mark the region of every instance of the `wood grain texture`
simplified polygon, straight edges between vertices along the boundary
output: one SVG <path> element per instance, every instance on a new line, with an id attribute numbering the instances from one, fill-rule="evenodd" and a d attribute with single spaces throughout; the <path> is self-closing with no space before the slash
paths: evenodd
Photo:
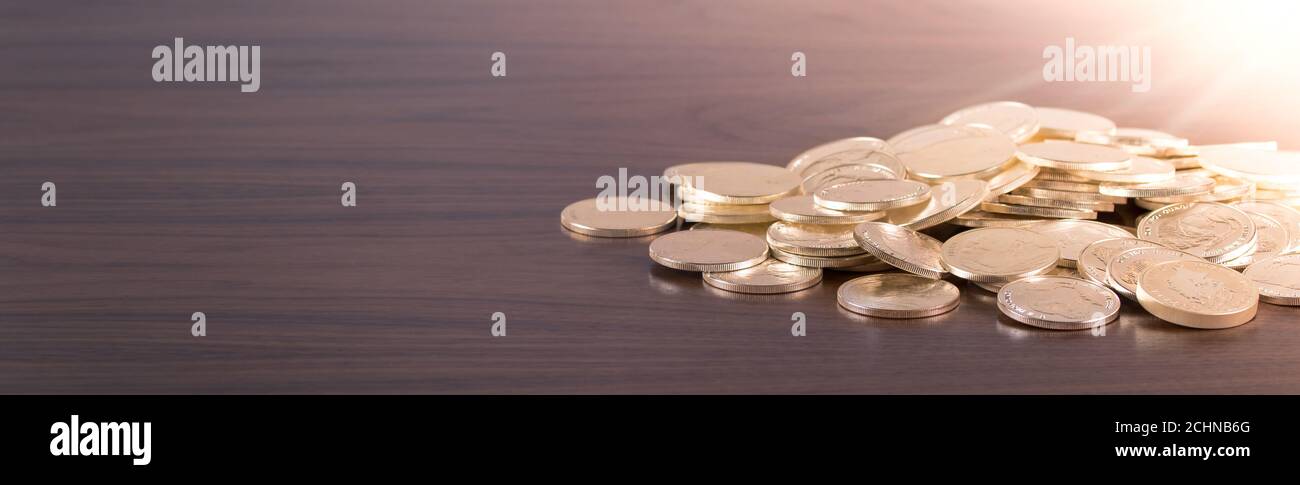
<path id="1" fill-rule="evenodd" d="M 595 179 L 626 166 L 632 174 L 653 175 L 674 162 L 731 158 L 781 164 L 808 146 L 852 135 L 886 136 L 976 102 L 1003 98 L 1096 111 L 1131 125 L 1177 130 L 1199 142 L 1272 139 L 1296 147 L 1292 98 L 1259 96 L 1276 85 L 1264 79 L 1246 93 L 1206 89 L 1216 67 L 1189 63 L 1175 50 L 1187 31 L 1156 32 L 1143 39 L 1160 53 L 1151 93 L 1132 93 L 1127 84 L 1042 82 L 1042 48 L 1071 35 L 1100 44 L 1142 30 L 1149 15 L 1113 16 L 1119 2 L 1077 12 L 1030 3 L 864 2 L 345 2 L 30 2 L 0 7 L 0 113 L 0 393 L 1294 393 L 1300 391 L 1300 310 L 1264 305 L 1254 323 L 1226 331 L 1193 331 L 1160 322 L 1130 304 L 1104 337 L 1037 330 L 999 319 L 992 295 L 962 284 L 963 304 L 953 313 L 920 321 L 859 318 L 835 306 L 834 290 L 852 274 L 830 273 L 820 286 L 793 295 L 752 297 L 711 290 L 695 275 L 655 267 L 646 256 L 647 241 L 576 239 L 557 224 L 563 206 L 595 194 Z M 263 45 L 263 90 L 241 95 L 234 84 L 156 84 L 149 79 L 150 49 L 179 35 L 201 43 Z M 488 77 L 489 55 L 498 49 L 509 54 L 508 78 Z M 346 180 L 359 184 L 359 207 L 339 207 L 339 185 Z M 58 208 L 40 208 L 38 187 L 46 180 L 58 183 Z M 790 54 L 798 49 L 809 56 L 809 77 L 789 76 Z M 207 312 L 209 337 L 189 337 L 189 315 Z M 490 314 L 507 313 L 509 337 L 489 337 Z M 789 336 L 790 314 L 807 313 L 808 337 Z"/>

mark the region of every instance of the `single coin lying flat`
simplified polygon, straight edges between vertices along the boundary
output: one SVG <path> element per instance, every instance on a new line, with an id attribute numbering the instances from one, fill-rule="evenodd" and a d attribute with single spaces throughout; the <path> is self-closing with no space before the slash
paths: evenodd
<path id="1" fill-rule="evenodd" d="M 850 211 L 877 211 L 909 206 L 925 202 L 930 196 L 930 186 L 920 182 L 905 180 L 875 180 L 849 183 L 825 188 L 814 194 L 815 205 L 835 210 Z"/>
<path id="2" fill-rule="evenodd" d="M 603 200 L 595 198 L 576 202 L 566 207 L 561 213 L 561 225 L 571 231 L 590 236 L 623 238 L 644 236 L 665 231 L 674 225 L 677 215 L 671 206 L 652 199 L 610 197 Z"/>
<path id="3" fill-rule="evenodd" d="M 773 259 L 769 259 L 758 265 L 734 271 L 724 272 L 704 272 L 703 277 L 704 281 L 711 286 L 734 292 L 756 294 L 770 294 L 794 292 L 815 286 L 822 280 L 822 269 L 810 268 L 789 264 Z"/>
<path id="4" fill-rule="evenodd" d="M 998 293 L 998 307 L 1006 315 L 1014 320 L 1032 326 L 1055 330 L 1081 330 L 1106 325 L 1116 319 L 1121 305 L 1119 298 L 1113 291 L 1101 285 L 1077 278 L 1057 276 L 1036 276 L 1017 280 L 1002 286 Z"/>
<path id="5" fill-rule="evenodd" d="M 953 285 L 945 281 L 904 273 L 884 273 L 860 277 L 843 283 L 837 292 L 837 301 L 844 308 L 855 313 L 871 316 L 887 318 L 921 318 L 949 312 L 958 306 L 960 297 L 959 290 Z"/>
<path id="6" fill-rule="evenodd" d="M 1240 273 L 1206 261 L 1170 261 L 1154 265 L 1142 272 L 1137 284 L 1137 298 L 1142 307 L 1155 316 L 1169 322 L 1188 327 L 1204 329 L 1220 329 L 1234 327 L 1248 322 L 1254 318 L 1258 310 L 1259 294 L 1255 284 Z"/>
<path id="7" fill-rule="evenodd" d="M 688 271 L 710 272 L 731 271 L 747 268 L 762 263 L 768 257 L 768 244 L 763 240 L 753 235 L 738 231 L 726 230 L 695 230 L 671 233 L 657 238 L 649 245 L 649 254 L 652 260 L 666 267 Z"/>
<path id="8" fill-rule="evenodd" d="M 870 211 L 866 212 L 854 211 L 842 211 L 816 206 L 812 195 L 799 195 L 801 196 L 788 197 L 772 202 L 769 207 L 770 214 L 778 220 L 795 223 L 808 224 L 829 224 L 833 225 L 846 224 L 854 224 L 879 220 L 886 217 L 886 212 L 880 211 Z"/>
<path id="9" fill-rule="evenodd" d="M 978 282 L 1003 283 L 1026 277 L 1045 273 L 1056 266 L 1060 258 L 1060 250 L 1054 239 L 1026 229 L 1003 227 L 986 227 L 970 230 L 953 236 L 943 244 L 941 253 L 943 262 L 950 273 L 965 279 Z"/>
<path id="10" fill-rule="evenodd" d="M 1017 157 L 1024 162 L 1044 167 L 1071 170 L 1102 171 L 1121 170 L 1131 167 L 1133 156 L 1121 150 L 1105 146 L 1063 141 L 1048 141 L 1023 145 L 1018 148 Z"/>

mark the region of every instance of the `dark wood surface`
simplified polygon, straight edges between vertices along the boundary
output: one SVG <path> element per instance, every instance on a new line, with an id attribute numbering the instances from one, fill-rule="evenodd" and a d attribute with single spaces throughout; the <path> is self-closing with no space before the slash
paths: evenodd
<path id="1" fill-rule="evenodd" d="M 1225 331 L 1194 331 L 1163 323 L 1130 304 L 1105 334 L 1043 331 L 1000 320 L 991 295 L 966 285 L 957 311 L 925 320 L 891 321 L 857 317 L 835 306 L 834 289 L 852 274 L 832 273 L 815 289 L 783 296 L 745 296 L 707 289 L 697 275 L 655 267 L 646 256 L 646 240 L 587 240 L 561 230 L 557 215 L 567 203 L 595 195 L 595 179 L 623 168 L 646 176 L 683 161 L 732 158 L 780 164 L 811 145 L 853 135 L 887 136 L 977 101 L 1010 99 L 1096 111 L 1129 125 L 1171 129 L 1202 143 L 1268 139 L 1296 147 L 1294 76 L 1285 70 L 1247 75 L 1222 67 L 1237 56 L 1231 47 L 1196 51 L 1210 37 L 1191 27 L 1151 22 L 1155 12 L 1191 13 L 1179 4 L 1100 3 L 1085 9 L 1034 3 L 863 2 L 293 2 L 27 2 L 0 7 L 0 276 L 0 393 L 1292 393 L 1300 391 L 1300 309 L 1263 305 L 1255 322 Z M 176 36 L 207 44 L 259 44 L 264 50 L 262 92 L 241 95 L 233 84 L 154 84 L 149 51 Z M 1154 83 L 1150 93 L 1134 93 L 1123 83 L 1044 83 L 1041 51 L 1069 35 L 1084 43 L 1138 42 L 1153 47 Z M 347 180 L 359 185 L 359 207 L 341 208 L 339 186 Z M 58 208 L 41 208 L 39 187 L 46 180 L 58 183 Z M 189 315 L 200 310 L 208 316 L 208 337 L 191 338 Z M 508 77 L 489 77 L 489 55 L 507 52 Z M 808 54 L 808 78 L 788 75 L 793 51 Z M 507 313 L 508 337 L 490 337 L 491 313 Z M 807 314 L 808 336 L 790 337 L 791 314 Z"/>

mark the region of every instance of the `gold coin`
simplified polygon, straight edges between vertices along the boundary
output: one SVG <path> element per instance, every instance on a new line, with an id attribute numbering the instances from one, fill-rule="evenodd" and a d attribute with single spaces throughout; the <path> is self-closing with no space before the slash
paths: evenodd
<path id="1" fill-rule="evenodd" d="M 1282 252 L 1289 252 L 1300 248 L 1300 212 L 1286 205 L 1264 201 L 1242 201 L 1231 205 L 1247 213 L 1256 213 L 1268 216 L 1283 224 L 1289 236 L 1288 249 Z"/>
<path id="2" fill-rule="evenodd" d="M 1022 186 L 1037 177 L 1041 172 L 1041 168 L 1036 166 L 1017 161 L 1000 172 L 988 178 L 988 197 L 993 197 L 1008 193 Z"/>
<path id="3" fill-rule="evenodd" d="M 1199 156 L 1201 164 L 1204 168 L 1223 176 L 1248 180 L 1256 183 L 1260 189 L 1273 190 L 1284 190 L 1300 185 L 1300 152 L 1256 150 L 1237 148 L 1204 149 Z"/>
<path id="4" fill-rule="evenodd" d="M 997 202 L 1005 204 L 1024 206 L 1090 210 L 1098 212 L 1110 212 L 1114 211 L 1114 204 L 1107 202 L 1076 201 L 1055 199 L 1043 199 L 1018 195 L 1003 195 L 997 198 Z"/>
<path id="5" fill-rule="evenodd" d="M 719 224 L 746 224 L 768 222 L 775 220 L 770 213 L 744 214 L 707 214 L 688 211 L 684 205 L 678 210 L 678 216 L 688 222 L 703 222 Z"/>
<path id="6" fill-rule="evenodd" d="M 1144 248 L 1164 248 L 1160 244 L 1150 241 L 1140 239 L 1133 237 L 1124 236 L 1097 240 L 1084 247 L 1076 264 L 1079 274 L 1087 280 L 1104 285 L 1109 285 L 1107 278 L 1107 268 L 1112 260 L 1120 254 L 1131 249 Z"/>
<path id="7" fill-rule="evenodd" d="M 768 259 L 759 265 L 734 271 L 724 272 L 704 272 L 703 279 L 707 285 L 733 292 L 755 294 L 764 294 L 787 293 L 802 290 L 818 284 L 822 279 L 822 270 L 818 268 L 810 268 L 793 265 L 773 259 Z"/>
<path id="8" fill-rule="evenodd" d="M 602 199 L 596 198 L 576 202 L 566 207 L 561 213 L 561 224 L 566 229 L 581 234 L 600 237 L 638 237 L 662 232 L 674 226 L 677 215 L 670 205 L 651 199 L 615 197 L 607 197 Z"/>
<path id="9" fill-rule="evenodd" d="M 771 247 L 786 252 L 804 256 L 819 256 L 826 257 L 858 255 L 867 252 L 854 240 L 853 225 L 807 225 L 777 221 L 770 226 L 765 239 Z"/>
<path id="10" fill-rule="evenodd" d="M 1099 184 L 1091 182 L 1076 182 L 1053 180 L 1045 180 L 1035 179 L 1024 185 L 1024 187 L 1028 187 L 1064 191 L 1092 193 L 1099 193 Z"/>
<path id="11" fill-rule="evenodd" d="M 1019 322 L 1036 327 L 1055 330 L 1082 330 L 1106 325 L 1116 319 L 1121 305 L 1119 298 L 1113 291 L 1101 285 L 1077 278 L 1058 276 L 1035 276 L 1017 280 L 1002 286 L 998 293 L 998 306 L 1002 313 Z"/>
<path id="12" fill-rule="evenodd" d="M 868 253 L 849 256 L 830 257 L 801 255 L 780 250 L 776 248 L 771 248 L 771 255 L 775 258 L 788 263 L 813 268 L 839 268 L 850 269 L 861 266 L 879 263 L 878 259 Z"/>
<path id="13" fill-rule="evenodd" d="M 1257 191 L 1254 198 L 1259 199 L 1286 199 L 1300 197 L 1300 186 L 1283 189 L 1261 190 Z"/>
<path id="14" fill-rule="evenodd" d="M 797 193 L 802 179 L 793 173 L 779 166 L 747 162 L 702 162 L 673 166 L 665 171 L 665 178 L 679 180 L 682 186 L 689 188 L 692 196 L 697 199 L 730 204 L 762 204 Z"/>
<path id="15" fill-rule="evenodd" d="M 1182 170 L 1199 169 L 1201 166 L 1199 157 L 1193 156 L 1186 156 L 1184 157 L 1174 157 L 1161 159 L 1164 161 L 1171 164 L 1177 170 Z"/>
<path id="16" fill-rule="evenodd" d="M 1036 107 L 1037 115 L 1040 125 L 1039 135 L 1048 138 L 1074 139 L 1078 132 L 1091 132 L 1112 133 L 1117 129 L 1114 122 L 1104 117 L 1089 113 L 1067 109 L 1046 107 Z"/>
<path id="17" fill-rule="evenodd" d="M 1105 195 L 1098 193 L 1078 192 L 1066 191 L 1028 187 L 1022 187 L 1011 192 L 1013 195 L 1023 195 L 1038 198 L 1098 202 L 1109 202 L 1113 204 L 1123 204 L 1127 202 L 1127 198 L 1114 196 Z"/>
<path id="18" fill-rule="evenodd" d="M 1196 175 L 1178 175 L 1174 178 L 1162 181 L 1139 184 L 1102 183 L 1099 190 L 1102 194 L 1120 197 L 1165 197 L 1211 193 L 1216 182 L 1212 179 Z"/>
<path id="19" fill-rule="evenodd" d="M 977 207 L 987 195 L 988 183 L 977 179 L 960 179 L 948 182 L 943 182 L 932 187 L 929 203 L 887 210 L 889 222 L 914 230 L 923 230 L 951 220 Z"/>
<path id="20" fill-rule="evenodd" d="M 1126 169 L 1111 171 L 1075 171 L 1070 173 L 1083 179 L 1099 182 L 1130 183 L 1144 183 L 1157 182 L 1174 178 L 1175 170 L 1173 164 L 1163 160 L 1142 156 L 1135 156 L 1132 160 L 1132 165 Z"/>
<path id="21" fill-rule="evenodd" d="M 1039 276 L 1060 276 L 1076 278 L 1079 276 L 1074 269 L 1058 266 Z M 969 283 L 983 290 L 993 293 L 998 293 L 1008 282 L 1000 282 L 996 283 L 988 282 L 979 282 L 969 281 Z"/>
<path id="22" fill-rule="evenodd" d="M 865 276 L 850 280 L 842 284 L 837 292 L 837 301 L 844 308 L 855 313 L 871 316 L 887 318 L 921 318 L 945 313 L 957 307 L 960 299 L 960 291 L 949 282 L 903 273 L 884 273 Z"/>
<path id="23" fill-rule="evenodd" d="M 693 224 L 689 230 L 713 230 L 718 229 L 738 231 L 753 235 L 765 240 L 768 228 L 772 222 L 751 223 L 745 224 L 730 224 L 701 222 Z"/>
<path id="24" fill-rule="evenodd" d="M 1255 184 L 1251 182 L 1220 177 L 1214 177 L 1215 184 L 1211 192 L 1187 195 L 1164 197 L 1148 197 L 1140 199 L 1139 207 L 1155 206 L 1159 207 L 1165 205 L 1187 202 L 1223 202 L 1247 196 L 1255 192 Z"/>
<path id="25" fill-rule="evenodd" d="M 1024 162 L 1044 167 L 1072 170 L 1100 171 L 1121 170 L 1131 167 L 1133 156 L 1123 151 L 1111 147 L 1064 141 L 1047 141 L 1022 145 L 1018 148 L 1017 157 Z"/>
<path id="26" fill-rule="evenodd" d="M 1025 227 L 1030 230 L 1048 237 L 1057 243 L 1060 250 L 1060 264 L 1067 267 L 1075 267 L 1085 247 L 1098 240 L 1123 237 L 1132 237 L 1131 233 L 1122 228 L 1101 222 L 1068 220 L 1070 221 L 1046 221 Z"/>
<path id="27" fill-rule="evenodd" d="M 1136 248 L 1124 251 L 1114 256 L 1107 265 L 1106 272 L 1106 282 L 1109 287 L 1128 298 L 1137 300 L 1136 291 L 1139 277 L 1143 271 L 1155 264 L 1170 261 L 1197 261 L 1202 259 L 1190 254 L 1178 250 L 1165 247 L 1153 247 L 1149 248 Z"/>
<path id="28" fill-rule="evenodd" d="M 989 126 L 1009 137 L 1015 143 L 1022 143 L 1034 137 L 1038 130 L 1039 126 L 1037 113 L 1033 107 L 1022 103 L 1010 101 L 1002 101 L 981 104 L 961 109 L 940 120 L 941 125 L 964 125 L 979 124 Z"/>
<path id="29" fill-rule="evenodd" d="M 1075 174 L 1084 171 L 1077 171 L 1057 169 L 1047 168 L 1041 168 L 1039 175 L 1035 180 L 1043 180 L 1069 182 L 1082 183 L 1097 183 L 1095 181 Z"/>
<path id="30" fill-rule="evenodd" d="M 786 168 L 800 176 L 805 177 L 815 172 L 808 171 L 809 166 L 816 162 L 823 161 L 828 158 L 837 158 L 848 163 L 876 163 L 891 169 L 897 168 L 896 178 L 905 178 L 906 173 L 902 171 L 901 164 L 890 166 L 888 162 L 882 163 L 872 157 L 872 153 L 881 152 L 892 156 L 892 149 L 881 139 L 870 137 L 852 137 L 833 141 L 816 146 L 801 153 L 795 157 L 787 164 Z"/>
<path id="31" fill-rule="evenodd" d="M 1252 219 L 1240 210 L 1223 204 L 1198 202 L 1173 204 L 1152 212 L 1143 218 L 1138 225 L 1138 236 L 1216 263 L 1232 260 L 1250 252 L 1257 245 L 1257 234 Z"/>
<path id="32" fill-rule="evenodd" d="M 1045 219 L 1023 216 L 1018 216 L 989 213 L 978 210 L 972 210 L 948 222 L 955 225 L 974 228 L 983 227 L 1022 227 L 1037 222 L 1043 221 Z"/>
<path id="33" fill-rule="evenodd" d="M 883 180 L 898 179 L 894 172 L 880 165 L 872 164 L 853 164 L 849 165 L 843 165 L 814 173 L 805 178 L 801 183 L 801 191 L 806 194 L 814 193 L 823 188 L 852 182 L 870 180 Z"/>
<path id="34" fill-rule="evenodd" d="M 991 213 L 1013 215 L 1027 216 L 1043 218 L 1082 219 L 1096 219 L 1098 216 L 1097 212 L 1089 209 L 1058 208 L 1014 205 L 990 202 L 985 202 L 980 205 L 980 210 Z"/>
<path id="35" fill-rule="evenodd" d="M 869 212 L 849 211 L 840 211 L 824 208 L 816 205 L 812 195 L 802 195 L 781 199 L 773 202 L 769 207 L 771 215 L 781 221 L 805 224 L 851 224 L 879 220 L 886 217 L 886 213 L 882 211 Z"/>
<path id="36" fill-rule="evenodd" d="M 1240 273 L 1206 261 L 1171 261 L 1154 265 L 1142 272 L 1138 280 L 1137 291 L 1138 300 L 1142 307 L 1155 316 L 1169 322 L 1188 327 L 1206 329 L 1218 329 L 1234 327 L 1248 322 L 1255 317 L 1258 307 L 1259 295 L 1255 284 Z"/>
<path id="37" fill-rule="evenodd" d="M 1172 149 L 1184 148 L 1188 146 L 1188 140 L 1168 133 L 1149 129 L 1120 127 L 1110 133 L 1092 132 L 1081 132 L 1076 134 L 1075 141 L 1117 147 L 1127 152 L 1139 155 L 1158 155 Z"/>
<path id="38" fill-rule="evenodd" d="M 895 269 L 893 266 L 878 260 L 873 260 L 873 261 L 863 264 L 855 266 L 827 268 L 830 270 L 845 272 L 875 272 L 886 271 Z"/>
<path id="39" fill-rule="evenodd" d="M 685 202 L 680 206 L 680 210 L 689 213 L 708 215 L 770 215 L 767 205 L 743 205 L 721 204 L 704 204 L 692 202 Z"/>
<path id="40" fill-rule="evenodd" d="M 1060 255 L 1057 243 L 1048 237 L 1026 229 L 1001 227 L 987 227 L 970 230 L 953 236 L 943 244 L 941 252 L 943 263 L 950 273 L 968 280 L 982 282 L 1004 282 L 1045 273 L 1057 265 Z"/>
<path id="41" fill-rule="evenodd" d="M 928 129 L 915 131 L 904 138 L 890 142 L 911 177 L 933 181 L 962 177 L 976 177 L 997 172 L 1013 160 L 1016 148 L 1010 138 L 994 129 L 983 125 L 957 126 L 933 125 Z"/>
<path id="42" fill-rule="evenodd" d="M 869 222 L 857 225 L 853 231 L 854 238 L 862 248 L 882 261 L 910 273 L 934 279 L 942 278 L 947 272 L 942 261 L 942 243 L 936 239 L 913 230 L 889 223 Z"/>
<path id="43" fill-rule="evenodd" d="M 711 272 L 732 271 L 758 265 L 768 257 L 768 244 L 760 238 L 743 232 L 727 230 L 698 230 L 677 232 L 658 237 L 649 245 L 649 254 L 652 260 L 666 267 L 688 271 Z"/>
<path id="44" fill-rule="evenodd" d="M 1286 252 L 1289 248 L 1290 242 L 1290 235 L 1287 229 L 1278 221 L 1264 214 L 1249 212 L 1247 214 L 1255 224 L 1258 241 L 1254 251 L 1234 259 L 1221 263 L 1226 267 L 1233 269 L 1243 269 L 1255 262 L 1270 258 Z"/>
<path id="45" fill-rule="evenodd" d="M 905 180 L 875 180 L 850 183 L 824 188 L 813 195 L 816 205 L 836 210 L 851 211 L 876 211 L 908 206 L 926 202 L 930 196 L 930 186 L 920 182 Z"/>
<path id="46" fill-rule="evenodd" d="M 1290 254 L 1261 260 L 1251 265 L 1243 272 L 1244 276 L 1253 281 L 1258 289 L 1260 299 L 1268 303 L 1292 306 L 1300 306 L 1300 254 Z"/>

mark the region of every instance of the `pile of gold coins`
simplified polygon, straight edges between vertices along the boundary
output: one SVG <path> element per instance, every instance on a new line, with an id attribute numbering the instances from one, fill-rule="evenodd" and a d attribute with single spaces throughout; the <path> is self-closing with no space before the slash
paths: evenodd
<path id="1" fill-rule="evenodd" d="M 1259 302 L 1300 306 L 1300 152 L 1280 151 L 1272 141 L 1197 146 L 1175 135 L 1149 129 L 1117 127 L 1111 120 L 1095 114 L 1002 101 L 962 108 L 934 124 L 907 130 L 886 140 L 861 136 L 822 144 L 795 156 L 785 167 L 747 162 L 703 162 L 669 166 L 663 177 L 676 183 L 677 203 L 622 197 L 587 199 L 563 209 L 562 226 L 590 236 L 629 237 L 660 233 L 690 221 L 690 229 L 655 237 L 648 250 L 652 261 L 677 270 L 701 272 L 705 283 L 724 290 L 748 293 L 786 293 L 821 284 L 823 269 L 869 273 L 841 284 L 837 302 L 848 311 L 884 318 L 922 318 L 950 311 L 958 305 L 960 293 L 953 281 L 964 280 L 978 291 L 996 292 L 999 310 L 1010 319 L 1041 328 L 1076 331 L 1106 325 L 1117 318 L 1123 297 L 1165 321 L 1188 327 L 1210 329 L 1234 327 L 1254 319 Z M 927 231 L 945 224 L 960 230 Z M 954 234 L 942 241 L 927 232 Z"/>

